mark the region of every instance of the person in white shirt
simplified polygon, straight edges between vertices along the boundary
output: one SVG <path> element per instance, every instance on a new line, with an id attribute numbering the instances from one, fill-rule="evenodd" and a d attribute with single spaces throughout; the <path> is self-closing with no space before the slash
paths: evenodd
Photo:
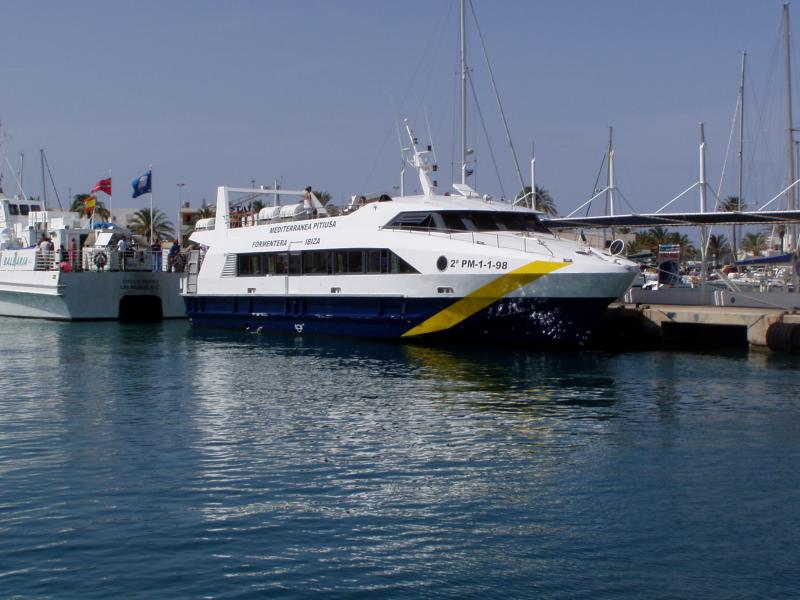
<path id="1" fill-rule="evenodd" d="M 119 241 L 117 246 L 118 254 L 119 258 L 120 270 L 125 270 L 126 262 L 126 258 L 130 247 L 126 237 L 123 236 Z"/>

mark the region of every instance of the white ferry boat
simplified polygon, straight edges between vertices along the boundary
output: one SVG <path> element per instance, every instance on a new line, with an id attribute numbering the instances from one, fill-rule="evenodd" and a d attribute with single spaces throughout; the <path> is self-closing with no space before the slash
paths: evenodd
<path id="1" fill-rule="evenodd" d="M 382 338 L 518 342 L 529 346 L 582 344 L 609 303 L 622 296 L 640 270 L 634 262 L 555 236 L 542 225 L 537 211 L 481 197 L 466 185 L 455 184 L 458 195 L 440 195 L 431 179 L 430 149 L 421 151 L 407 126 L 412 142 L 410 162 L 418 171 L 423 192 L 419 196 L 381 197 L 338 216 L 331 216 L 314 195 L 315 215 L 303 211 L 302 191 L 276 191 L 218 187 L 215 218 L 199 221 L 190 239 L 206 250 L 189 258 L 184 290 L 187 313 L 192 324 L 287 333 Z M 250 216 L 230 211 L 231 194 L 257 194 L 290 197 L 292 204 L 269 206 Z"/>
<path id="2" fill-rule="evenodd" d="M 180 295 L 180 273 L 168 272 L 161 252 L 152 253 L 148 250 L 131 250 L 120 255 L 117 244 L 121 234 L 131 235 L 119 229 L 107 230 L 93 229 L 74 212 L 42 210 L 40 205 L 22 198 L 8 198 L 0 190 L 0 316 L 22 317 L 61 320 L 153 320 L 185 317 L 184 304 Z M 52 241 L 52 249 L 40 243 L 43 238 Z"/>

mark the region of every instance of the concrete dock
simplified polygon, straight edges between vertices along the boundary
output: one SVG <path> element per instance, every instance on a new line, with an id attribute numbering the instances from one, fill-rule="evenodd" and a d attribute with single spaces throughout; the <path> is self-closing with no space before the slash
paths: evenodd
<path id="1" fill-rule="evenodd" d="M 618 303 L 610 306 L 591 341 L 591 346 L 612 349 L 639 349 L 673 347 L 701 350 L 714 347 L 737 348 L 768 348 L 778 351 L 800 353 L 800 312 L 776 308 L 755 308 L 731 306 L 704 306 L 653 304 L 636 304 Z"/>

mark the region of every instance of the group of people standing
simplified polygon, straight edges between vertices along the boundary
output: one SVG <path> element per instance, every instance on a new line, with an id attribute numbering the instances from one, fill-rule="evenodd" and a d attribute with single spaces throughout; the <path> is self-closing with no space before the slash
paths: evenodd
<path id="1" fill-rule="evenodd" d="M 183 258 L 181 252 L 181 246 L 178 239 L 174 239 L 167 256 L 167 271 L 181 271 L 183 267 Z M 153 240 L 150 247 L 151 257 L 151 266 L 153 271 L 162 271 L 163 249 L 161 241 L 157 238 Z"/>
<path id="2" fill-rule="evenodd" d="M 69 244 L 69 251 L 62 243 L 57 253 L 53 238 L 43 234 L 41 240 L 37 245 L 36 262 L 36 270 L 51 270 L 56 269 L 66 272 L 83 270 L 77 243 L 74 237 Z M 161 242 L 157 238 L 149 248 L 151 256 L 151 268 L 155 271 L 183 271 L 184 260 L 180 243 L 178 239 L 174 239 L 167 254 L 167 269 L 162 268 L 163 251 Z M 136 248 L 135 238 L 124 235 L 116 242 L 116 250 L 119 270 L 126 270 L 128 266 L 128 261 L 134 257 Z M 101 270 L 105 268 L 109 259 L 108 252 L 98 251 L 97 247 L 92 257 L 94 266 Z"/>
<path id="3" fill-rule="evenodd" d="M 41 239 L 37 246 L 37 262 L 36 266 L 37 270 L 49 270 L 57 268 L 63 271 L 73 271 L 79 269 L 77 244 L 75 240 L 71 240 L 69 251 L 61 244 L 56 255 L 55 244 L 53 238 L 43 234 Z"/>

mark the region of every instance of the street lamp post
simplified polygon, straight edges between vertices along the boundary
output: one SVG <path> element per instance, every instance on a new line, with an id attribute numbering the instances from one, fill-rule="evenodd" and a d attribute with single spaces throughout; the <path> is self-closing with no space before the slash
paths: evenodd
<path id="1" fill-rule="evenodd" d="M 181 245 L 183 244 L 182 229 L 181 211 L 182 203 L 182 189 L 186 183 L 181 182 L 176 184 L 178 193 L 178 205 L 176 226 L 177 230 L 177 236 L 178 240 Z"/>

